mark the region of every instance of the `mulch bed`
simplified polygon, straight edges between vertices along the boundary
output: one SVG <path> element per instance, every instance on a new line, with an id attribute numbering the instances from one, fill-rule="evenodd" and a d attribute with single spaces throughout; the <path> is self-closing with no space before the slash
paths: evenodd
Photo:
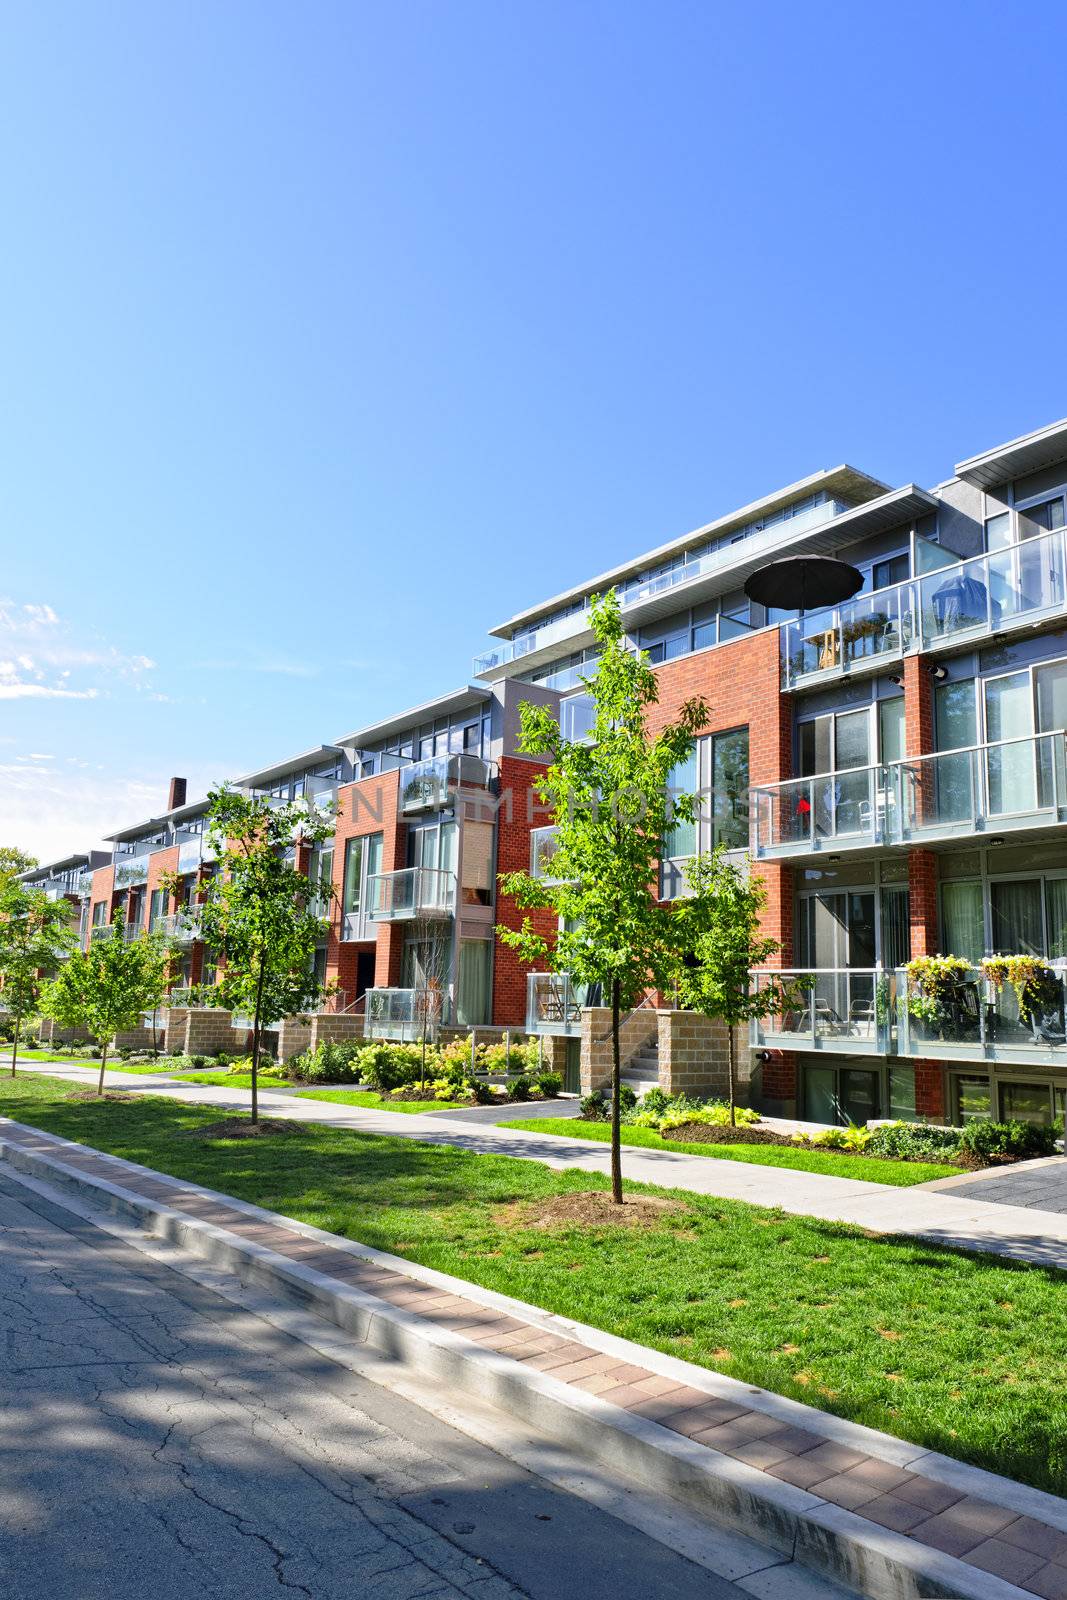
<path id="1" fill-rule="evenodd" d="M 559 1194 L 536 1201 L 519 1203 L 507 1207 L 499 1216 L 499 1220 L 510 1226 L 547 1229 L 577 1225 L 589 1227 L 657 1227 L 667 1213 L 686 1213 L 690 1208 L 681 1202 L 654 1196 L 628 1196 L 622 1205 L 615 1204 L 606 1190 Z"/>
<path id="2" fill-rule="evenodd" d="M 123 1091 L 105 1089 L 101 1095 L 94 1089 L 86 1088 L 71 1091 L 66 1098 L 81 1101 L 97 1101 L 102 1100 L 128 1102 L 134 1098 L 133 1094 Z"/>
<path id="3" fill-rule="evenodd" d="M 207 1140 L 230 1139 L 244 1139 L 277 1135 L 289 1135 L 307 1133 L 307 1126 L 299 1123 L 277 1119 L 261 1119 L 255 1123 L 246 1118 L 233 1118 L 219 1121 L 186 1130 L 188 1136 Z"/>

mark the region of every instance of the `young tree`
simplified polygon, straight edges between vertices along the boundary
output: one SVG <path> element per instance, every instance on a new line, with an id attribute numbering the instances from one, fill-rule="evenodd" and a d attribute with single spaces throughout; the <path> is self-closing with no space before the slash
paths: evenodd
<path id="1" fill-rule="evenodd" d="M 258 1122 L 258 1071 L 263 1031 L 285 1017 L 314 1008 L 325 989 L 312 970 L 315 948 L 329 924 L 315 910 L 323 889 L 297 870 L 288 856 L 295 837 L 312 846 L 333 834 L 333 815 L 299 800 L 277 807 L 262 797 L 247 797 L 225 786 L 209 793 L 209 833 L 220 867 L 205 887 L 205 897 L 199 911 L 202 937 L 223 960 L 216 983 L 198 990 L 200 1002 L 224 1007 L 252 1017 L 252 1122 Z"/>
<path id="2" fill-rule="evenodd" d="M 18 1046 L 22 1022 L 37 1001 L 43 978 L 49 976 L 74 947 L 73 909 L 65 899 L 51 900 L 42 890 L 21 884 L 15 876 L 0 877 L 0 978 L 3 982 L 3 999 L 13 1017 L 11 1076 L 16 1076 Z"/>
<path id="3" fill-rule="evenodd" d="M 622 1203 L 620 1128 L 620 1024 L 649 988 L 672 990 L 676 979 L 677 944 L 672 933 L 670 908 L 657 902 L 658 875 L 666 837 L 677 820 L 693 815 L 693 796 L 672 797 L 667 788 L 670 771 L 684 758 L 707 713 L 703 700 L 686 702 L 677 719 L 652 738 L 646 725 L 646 712 L 658 699 L 657 681 L 644 656 L 626 648 L 618 601 L 613 590 L 592 604 L 591 625 L 602 650 L 594 677 L 588 682 L 596 713 L 590 737 L 576 742 L 565 738 L 549 709 L 522 703 L 520 750 L 547 758 L 549 768 L 537 787 L 558 828 L 551 884 L 521 872 L 501 875 L 501 888 L 524 908 L 550 908 L 561 921 L 554 940 L 538 934 L 527 916 L 521 929 L 498 928 L 499 937 L 528 961 L 545 959 L 552 971 L 566 973 L 579 984 L 599 985 L 610 1000 L 612 1022 L 611 1168 L 613 1200 Z"/>
<path id="4" fill-rule="evenodd" d="M 762 879 L 752 877 L 739 863 L 728 860 L 721 845 L 710 854 L 692 858 L 687 870 L 691 894 L 676 904 L 674 927 L 681 956 L 679 998 L 686 1007 L 727 1024 L 728 1033 L 730 1125 L 736 1125 L 736 1092 L 735 1027 L 752 1020 L 777 1014 L 797 1003 L 804 987 L 795 980 L 770 976 L 763 988 L 752 988 L 751 970 L 762 966 L 779 952 L 780 944 L 760 931 L 760 916 L 768 898 Z"/>
<path id="5" fill-rule="evenodd" d="M 145 933 L 134 939 L 126 939 L 124 918 L 120 913 L 106 930 L 97 932 L 86 951 L 75 950 L 42 994 L 42 1005 L 47 1015 L 66 1025 L 84 1027 L 102 1051 L 97 1090 L 102 1095 L 110 1042 L 116 1032 L 136 1026 L 143 1012 L 154 1010 L 162 1001 L 170 971 L 172 949 L 169 941 L 157 934 Z"/>

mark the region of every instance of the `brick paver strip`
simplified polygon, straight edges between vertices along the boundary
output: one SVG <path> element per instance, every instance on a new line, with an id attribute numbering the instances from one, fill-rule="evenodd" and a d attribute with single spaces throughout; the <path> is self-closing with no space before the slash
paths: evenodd
<path id="1" fill-rule="evenodd" d="M 18 1124 L 5 1124 L 2 1137 L 25 1148 L 237 1234 L 315 1271 L 352 1284 L 395 1307 L 456 1332 L 466 1339 L 784 1481 L 928 1547 L 949 1554 L 1047 1600 L 1067 1600 L 1067 1532 L 831 1440 L 815 1431 L 819 1418 L 813 1413 L 808 1428 L 786 1425 L 766 1412 L 738 1405 L 510 1315 L 340 1249 L 280 1225 L 258 1219 L 174 1180 L 148 1176 L 89 1150 L 64 1148 Z"/>

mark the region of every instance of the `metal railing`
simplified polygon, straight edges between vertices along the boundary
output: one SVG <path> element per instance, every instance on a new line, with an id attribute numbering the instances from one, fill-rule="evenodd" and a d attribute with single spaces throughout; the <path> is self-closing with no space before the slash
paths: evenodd
<path id="1" fill-rule="evenodd" d="M 934 999 L 920 993 L 903 968 L 897 972 L 897 997 L 896 1051 L 902 1056 L 949 1060 L 956 1059 L 1061 1066 L 1067 1061 L 1067 973 L 1062 962 L 1047 967 L 1041 993 L 1022 1016 L 1017 996 L 1009 983 L 996 984 L 981 965 L 970 966 L 953 984 L 942 986 Z"/>
<path id="2" fill-rule="evenodd" d="M 453 872 L 423 867 L 411 867 L 368 876 L 366 885 L 367 913 L 372 921 L 390 921 L 409 920 L 420 917 L 448 917 L 454 914 L 456 894 L 456 877 Z"/>
<path id="3" fill-rule="evenodd" d="M 366 991 L 366 1012 L 365 1031 L 367 1036 L 416 1041 L 424 1036 L 433 1037 L 439 1027 L 448 1025 L 451 1019 L 452 1002 L 450 992 L 442 988 L 376 988 Z"/>
<path id="4" fill-rule="evenodd" d="M 181 944 L 192 943 L 201 938 L 200 920 L 198 913 L 187 910 L 181 910 L 156 919 L 152 929 Z"/>
<path id="5" fill-rule="evenodd" d="M 406 765 L 400 774 L 401 810 L 404 814 L 442 809 L 458 787 L 487 788 L 493 776 L 493 764 L 479 756 L 469 753 L 453 753 L 423 759 Z"/>
<path id="6" fill-rule="evenodd" d="M 1067 530 L 1057 529 L 1002 549 L 966 559 L 779 626 L 783 688 L 792 689 L 807 682 L 841 674 L 916 650 L 929 651 L 946 642 L 991 635 L 1061 613 L 1067 608 Z"/>
<path id="7" fill-rule="evenodd" d="M 850 509 L 844 502 L 831 499 L 810 507 L 791 518 L 784 518 L 760 529 L 754 529 L 732 543 L 724 543 L 712 550 L 682 558 L 665 570 L 636 581 L 618 584 L 620 605 L 624 614 L 628 609 L 708 574 L 734 565 L 739 559 L 759 550 L 790 542 L 801 534 Z M 504 641 L 473 659 L 473 676 L 479 677 L 497 670 L 524 656 L 569 639 L 589 629 L 589 608 L 587 602 L 564 616 L 508 641 Z"/>
<path id="8" fill-rule="evenodd" d="M 579 988 L 573 984 L 568 974 L 553 973 L 529 973 L 527 977 L 527 996 L 526 1029 L 527 1033 L 577 1036 L 581 1033 L 582 1007 Z"/>
<path id="9" fill-rule="evenodd" d="M 755 992 L 773 987 L 777 981 L 799 988 L 798 1002 L 777 1014 L 751 1022 L 752 1047 L 818 1050 L 848 1054 L 884 1054 L 892 1051 L 898 974 L 876 967 L 872 968 L 837 968 L 761 969 L 751 972 Z"/>
<path id="10" fill-rule="evenodd" d="M 897 794 L 888 781 L 886 766 L 871 765 L 750 788 L 751 845 L 756 855 L 803 853 L 828 846 L 859 845 L 890 841 L 897 826 Z"/>
<path id="11" fill-rule="evenodd" d="M 1067 820 L 1067 732 L 1056 730 L 869 766 L 751 787 L 752 849 L 757 858 L 815 853 L 823 849 L 905 843 L 981 833 L 991 828 L 1010 830 L 1042 826 Z"/>
<path id="12" fill-rule="evenodd" d="M 981 831 L 989 824 L 998 828 L 1013 828 L 1062 821 L 1067 803 L 1067 736 L 1062 729 L 930 754 L 891 764 L 889 782 L 895 787 L 901 839 L 911 841 L 930 836 L 944 837 Z"/>

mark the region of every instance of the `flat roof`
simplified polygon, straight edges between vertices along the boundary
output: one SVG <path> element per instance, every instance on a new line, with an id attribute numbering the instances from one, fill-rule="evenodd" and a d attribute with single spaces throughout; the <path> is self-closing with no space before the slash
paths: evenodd
<path id="1" fill-rule="evenodd" d="M 830 494 L 836 491 L 846 498 L 862 502 L 884 496 L 889 488 L 887 484 L 847 464 L 842 464 L 832 469 L 825 469 L 767 495 L 537 604 L 518 612 L 508 621 L 488 630 L 491 636 L 509 638 L 515 630 L 593 592 L 600 592 L 641 571 L 706 540 L 770 514 L 807 495 L 823 491 Z"/>
<path id="2" fill-rule="evenodd" d="M 340 745 L 362 747 L 375 740 L 404 731 L 427 721 L 484 703 L 492 698 L 492 691 L 484 686 L 466 684 L 406 711 L 345 735 L 336 742 Z"/>
<path id="3" fill-rule="evenodd" d="M 37 878 L 51 876 L 69 870 L 86 866 L 90 864 L 90 856 L 86 854 L 75 854 L 47 863 L 43 863 L 18 875 L 20 881 L 29 882 Z"/>
<path id="4" fill-rule="evenodd" d="M 232 781 L 235 787 L 261 787 L 293 773 L 317 766 L 342 753 L 339 745 L 323 744 Z"/>
<path id="5" fill-rule="evenodd" d="M 1067 419 L 1063 419 L 956 464 L 955 476 L 981 488 L 993 487 L 1067 460 Z"/>

